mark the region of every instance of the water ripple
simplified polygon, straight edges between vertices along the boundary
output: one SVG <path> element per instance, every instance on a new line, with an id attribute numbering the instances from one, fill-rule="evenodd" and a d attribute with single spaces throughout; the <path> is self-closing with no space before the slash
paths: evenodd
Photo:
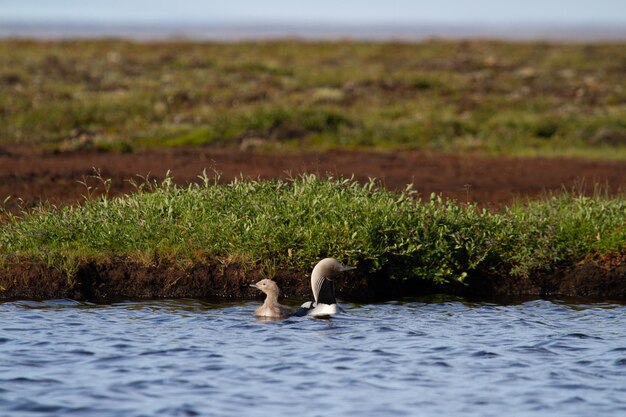
<path id="1" fill-rule="evenodd" d="M 326 321 L 300 318 L 269 322 L 257 321 L 252 314 L 257 302 L 222 304 L 195 300 L 127 301 L 104 305 L 64 300 L 7 302 L 0 305 L 0 415 L 155 416 L 265 416 L 269 415 L 328 416 L 408 416 L 412 415 L 515 416 L 621 416 L 626 414 L 624 371 L 626 364 L 626 307 L 619 304 L 538 300 L 523 300 L 500 304 L 496 302 L 468 302 L 460 298 L 439 296 L 379 304 L 345 305 L 347 313 Z"/>

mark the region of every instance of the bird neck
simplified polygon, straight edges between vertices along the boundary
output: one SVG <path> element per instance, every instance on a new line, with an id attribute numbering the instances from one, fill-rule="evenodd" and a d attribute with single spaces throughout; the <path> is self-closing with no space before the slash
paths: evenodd
<path id="1" fill-rule="evenodd" d="M 267 293 L 266 296 L 266 298 L 264 302 L 264 305 L 268 306 L 270 305 L 274 305 L 278 304 L 278 295 L 274 293 Z"/>

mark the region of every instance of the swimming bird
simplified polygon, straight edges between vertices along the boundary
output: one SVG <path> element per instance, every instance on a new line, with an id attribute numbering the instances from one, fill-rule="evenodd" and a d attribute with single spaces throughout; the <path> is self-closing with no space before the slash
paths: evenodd
<path id="1" fill-rule="evenodd" d="M 260 290 L 266 294 L 266 298 L 263 304 L 255 310 L 255 315 L 259 317 L 274 318 L 285 318 L 294 314 L 294 310 L 278 303 L 278 298 L 280 291 L 276 283 L 270 279 L 264 279 L 254 284 L 249 285 Z"/>
<path id="2" fill-rule="evenodd" d="M 355 269 L 355 267 L 346 266 L 342 264 L 334 258 L 325 258 L 318 262 L 314 268 L 311 275 L 311 284 L 314 300 L 304 303 L 295 314 L 298 316 L 308 315 L 317 317 L 335 315 L 339 308 L 335 296 L 335 287 L 333 278 L 342 272 Z"/>

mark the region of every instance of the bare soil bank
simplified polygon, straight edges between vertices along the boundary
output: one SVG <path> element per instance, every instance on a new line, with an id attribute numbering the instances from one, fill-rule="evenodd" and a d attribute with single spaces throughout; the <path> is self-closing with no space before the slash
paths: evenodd
<path id="1" fill-rule="evenodd" d="M 386 187 L 397 190 L 404 189 L 408 183 L 413 183 L 416 190 L 426 198 L 433 192 L 463 202 L 477 202 L 483 207 L 498 208 L 510 203 L 517 198 L 536 197 L 546 192 L 585 185 L 587 193 L 592 193 L 595 182 L 606 188 L 610 194 L 626 187 L 626 162 L 590 161 L 561 158 L 501 158 L 432 154 L 421 151 L 399 151 L 384 153 L 356 151 L 305 152 L 287 154 L 242 152 L 200 148 L 145 150 L 124 154 L 89 151 L 65 153 L 47 153 L 21 146 L 0 148 L 0 201 L 9 195 L 8 209 L 16 210 L 21 198 L 26 206 L 47 200 L 55 204 L 71 204 L 82 200 L 87 188 L 77 182 L 93 174 L 93 167 L 100 169 L 102 177 L 112 179 L 111 195 L 133 191 L 129 178 L 141 182 L 139 175 L 160 179 L 170 170 L 176 182 L 182 184 L 196 181 L 205 168 L 210 175 L 213 170 L 221 173 L 221 180 L 228 181 L 239 176 L 247 178 L 281 178 L 307 173 L 340 175 L 366 181 L 371 176 L 380 179 Z M 92 179 L 91 186 L 98 185 Z"/>
<path id="2" fill-rule="evenodd" d="M 147 266 L 123 262 L 83 264 L 69 281 L 65 274 L 41 265 L 22 263 L 6 265 L 0 269 L 0 299 L 42 299 L 69 298 L 81 300 L 102 301 L 133 298 L 252 298 L 260 295 L 248 285 L 266 277 L 257 270 L 246 270 L 235 264 L 226 266 L 216 263 L 208 263 L 187 268 L 164 265 Z M 505 277 L 485 277 L 471 276 L 467 279 L 468 285 L 454 284 L 435 286 L 426 282 L 401 282 L 388 279 L 384 271 L 371 275 L 360 269 L 337 280 L 338 298 L 351 301 L 384 300 L 435 293 L 446 293 L 481 297 L 502 296 L 571 296 L 596 298 L 606 300 L 626 300 L 626 266 L 622 261 L 612 266 L 604 262 L 589 261 L 583 264 L 565 267 L 555 271 L 541 273 L 527 278 Z M 273 278 L 277 281 L 285 297 L 298 297 L 306 299 L 311 298 L 310 279 L 306 272 L 279 270 Z"/>

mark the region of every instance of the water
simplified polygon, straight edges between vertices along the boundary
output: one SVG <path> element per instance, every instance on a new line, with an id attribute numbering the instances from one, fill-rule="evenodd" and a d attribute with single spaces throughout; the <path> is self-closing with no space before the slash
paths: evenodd
<path id="1" fill-rule="evenodd" d="M 194 300 L 131 302 L 100 305 L 64 300 L 41 302 L 11 302 L 0 304 L 0 416 L 338 416 L 626 416 L 626 306 L 614 304 L 575 304 L 558 301 L 534 300 L 504 305 L 441 297 L 380 304 L 344 305 L 348 313 L 330 320 L 299 318 L 273 322 L 259 322 L 251 315 L 258 301 L 220 305 Z"/>
<path id="2" fill-rule="evenodd" d="M 434 38 L 457 39 L 483 39 L 488 38 L 523 41 L 544 40 L 567 42 L 623 42 L 626 38 L 626 26 L 622 24 L 599 24 L 589 23 L 556 25 L 552 23 L 547 24 L 533 23 L 528 24 L 507 22 L 503 24 L 493 23 L 487 24 L 461 23 L 370 24 L 278 23 L 211 23 L 201 24 L 179 23 L 153 23 L 105 21 L 49 21 L 9 20 L 3 21 L 0 9 L 0 39 L 5 38 L 64 39 L 71 38 L 95 39 L 102 38 L 122 38 L 143 41 L 182 39 L 205 41 L 227 41 L 286 39 L 323 40 L 335 40 L 350 39 L 364 41 L 424 41 Z M 56 3 L 51 2 L 52 7 L 59 9 Z M 31 6 L 28 13 L 32 13 Z"/>

